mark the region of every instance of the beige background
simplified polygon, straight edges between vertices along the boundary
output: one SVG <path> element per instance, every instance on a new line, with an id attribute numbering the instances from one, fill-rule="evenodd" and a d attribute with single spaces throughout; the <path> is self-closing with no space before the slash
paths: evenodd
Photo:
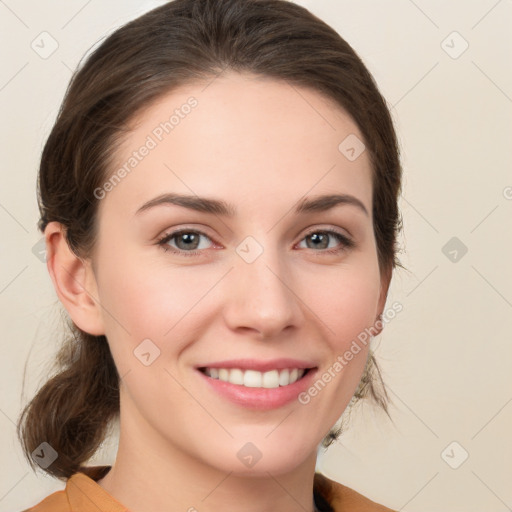
<path id="1" fill-rule="evenodd" d="M 369 407 L 357 411 L 345 436 L 318 459 L 321 471 L 379 502 L 402 511 L 503 511 L 512 509 L 512 345 L 511 340 L 512 314 L 512 72 L 510 67 L 512 42 L 512 1 L 370 0 L 297 0 L 335 28 L 357 50 L 374 75 L 393 112 L 402 145 L 405 176 L 402 206 L 405 230 L 402 242 L 406 252 L 400 257 L 409 271 L 395 274 L 388 304 L 398 300 L 404 308 L 376 340 L 377 352 L 394 405 L 391 410 L 395 425 Z M 65 1 L 0 0 L 1 65 L 0 72 L 0 101 L 2 112 L 0 214 L 0 309 L 2 333 L 0 420 L 0 511 L 23 510 L 64 484 L 29 469 L 17 444 L 14 425 L 22 403 L 44 378 L 55 347 L 53 333 L 60 323 L 56 300 L 45 266 L 36 255 L 41 236 L 36 227 L 35 179 L 40 151 L 53 122 L 71 74 L 83 54 L 103 36 L 139 14 L 163 2 L 127 0 L 73 0 Z M 59 44 L 53 54 L 43 59 L 30 45 L 43 37 L 47 51 Z M 28 373 L 22 398 L 23 371 L 28 358 Z M 96 460 L 109 462 L 109 449 Z"/>

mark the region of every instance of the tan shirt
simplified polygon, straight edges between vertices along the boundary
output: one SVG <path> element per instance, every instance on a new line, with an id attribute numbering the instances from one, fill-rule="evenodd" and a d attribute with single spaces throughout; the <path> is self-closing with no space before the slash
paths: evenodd
<path id="1" fill-rule="evenodd" d="M 130 512 L 127 508 L 111 496 L 97 483 L 109 470 L 111 466 L 97 466 L 85 468 L 68 479 L 64 490 L 58 491 L 48 496 L 38 504 L 23 512 Z M 316 473 L 314 483 L 315 492 L 319 493 L 331 506 L 335 512 L 396 512 L 372 501 L 351 489 L 327 478 L 320 473 Z"/>

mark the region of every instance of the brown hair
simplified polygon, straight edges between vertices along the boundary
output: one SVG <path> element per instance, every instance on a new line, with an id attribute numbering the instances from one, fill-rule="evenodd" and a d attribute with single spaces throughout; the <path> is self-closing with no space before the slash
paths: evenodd
<path id="1" fill-rule="evenodd" d="M 115 31 L 90 55 L 74 74 L 68 87 L 56 121 L 43 149 L 39 171 L 38 186 L 41 232 L 52 221 L 60 222 L 64 227 L 68 244 L 78 257 L 89 256 L 96 237 L 98 200 L 93 192 L 112 172 L 114 150 L 128 131 L 130 121 L 159 98 L 184 85 L 213 78 L 226 69 L 269 77 L 312 89 L 333 100 L 350 115 L 359 126 L 372 163 L 374 229 L 380 269 L 383 275 L 390 276 L 394 267 L 398 265 L 396 241 L 401 224 L 397 203 L 401 187 L 401 171 L 398 145 L 390 113 L 371 75 L 353 49 L 329 26 L 304 8 L 285 0 L 174 0 L 151 11 Z M 70 322 L 72 337 L 62 348 L 57 359 L 58 372 L 40 390 L 22 412 L 18 425 L 18 433 L 28 460 L 35 466 L 30 454 L 43 442 L 49 443 L 59 456 L 45 471 L 59 478 L 67 478 L 79 470 L 97 449 L 119 409 L 118 375 L 105 337 L 86 334 Z M 353 399 L 370 397 L 387 412 L 388 397 L 371 350 L 364 375 Z M 328 436 L 326 444 L 339 435 L 339 429 Z"/>

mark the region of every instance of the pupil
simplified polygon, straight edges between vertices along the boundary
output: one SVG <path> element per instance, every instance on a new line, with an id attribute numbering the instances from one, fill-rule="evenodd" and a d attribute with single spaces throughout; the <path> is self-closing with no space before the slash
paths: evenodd
<path id="1" fill-rule="evenodd" d="M 193 239 L 196 238 L 197 238 L 195 234 L 191 233 L 185 233 L 187 234 L 183 234 L 178 238 L 184 241 L 185 248 L 188 245 L 194 244 L 194 241 L 197 243 L 197 242 L 198 241 Z"/>
<path id="2" fill-rule="evenodd" d="M 313 241 L 317 241 L 320 243 L 315 243 L 313 244 L 317 247 L 321 245 L 323 246 L 321 247 L 325 246 L 325 243 L 323 243 L 322 245 L 322 238 L 326 238 L 325 234 L 319 234 L 318 233 L 311 235 L 312 242 Z M 325 242 L 325 240 L 323 241 Z"/>

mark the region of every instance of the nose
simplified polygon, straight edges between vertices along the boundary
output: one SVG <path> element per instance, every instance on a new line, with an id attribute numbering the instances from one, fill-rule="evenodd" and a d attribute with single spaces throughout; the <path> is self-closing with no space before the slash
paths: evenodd
<path id="1" fill-rule="evenodd" d="M 224 310 L 225 321 L 233 331 L 251 331 L 256 334 L 259 339 L 275 339 L 282 335 L 285 330 L 291 331 L 293 327 L 299 328 L 303 320 L 298 283 L 294 280 L 289 267 L 283 257 L 278 255 L 277 251 L 266 248 L 260 256 L 251 264 L 235 254 L 235 267 L 229 274 L 227 281 L 226 300 Z"/>

